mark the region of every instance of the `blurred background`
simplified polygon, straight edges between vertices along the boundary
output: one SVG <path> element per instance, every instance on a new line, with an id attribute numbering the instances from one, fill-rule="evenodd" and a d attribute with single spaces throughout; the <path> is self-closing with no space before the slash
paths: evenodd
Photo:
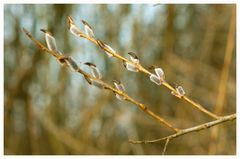
<path id="1" fill-rule="evenodd" d="M 60 66 L 54 58 L 40 50 L 25 36 L 21 29 L 24 27 L 28 30 L 41 42 L 46 45 L 44 36 L 40 29 L 45 28 L 53 33 L 59 49 L 68 55 L 72 56 L 79 62 L 91 62 L 96 64 L 103 75 L 103 80 L 112 85 L 112 80 L 116 79 L 121 81 L 126 88 L 126 92 L 133 98 L 146 105 L 157 114 L 165 118 L 177 128 L 185 128 L 214 120 L 194 108 L 190 104 L 171 95 L 170 91 L 163 86 L 159 87 L 153 83 L 142 73 L 129 72 L 123 67 L 122 62 L 114 58 L 110 59 L 97 46 L 86 40 L 73 36 L 67 29 L 67 15 L 71 16 L 79 27 L 84 30 L 80 20 L 84 19 L 91 25 L 97 37 L 109 45 L 123 56 L 129 58 L 126 52 L 135 51 L 145 69 L 153 64 L 162 67 L 165 72 L 166 80 L 171 84 L 177 83 L 182 85 L 189 97 L 205 106 L 205 108 L 220 115 L 227 115 L 236 112 L 236 82 L 235 15 L 236 10 L 235 5 L 178 5 L 154 4 L 144 5 L 139 4 L 127 5 L 86 5 L 24 5 L 4 4 L 4 154 L 11 154 L 125 154 L 161 154 L 165 143 L 134 145 L 128 143 L 129 139 L 139 140 L 160 138 L 172 134 L 172 131 L 164 127 L 130 103 L 116 99 L 113 93 L 88 85 L 82 76 Z M 177 138 L 169 143 L 166 154 L 179 155 L 236 154 L 236 121 L 219 125 L 217 129 L 209 129 Z"/>

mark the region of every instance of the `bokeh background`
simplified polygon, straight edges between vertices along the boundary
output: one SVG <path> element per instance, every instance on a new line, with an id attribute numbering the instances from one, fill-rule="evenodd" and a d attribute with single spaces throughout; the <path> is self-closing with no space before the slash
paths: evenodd
<path id="1" fill-rule="evenodd" d="M 92 27 L 96 36 L 104 41 L 123 56 L 127 58 L 127 52 L 132 51 L 137 53 L 143 66 L 148 67 L 154 64 L 160 66 L 164 69 L 167 81 L 172 84 L 176 82 L 183 86 L 188 96 L 205 106 L 209 110 L 220 115 L 226 115 L 236 112 L 236 69 L 235 28 L 231 28 L 231 23 L 235 23 L 235 5 L 208 5 L 200 4 L 192 5 L 142 4 L 122 5 L 118 4 L 100 5 L 88 4 L 70 5 L 58 5 L 48 4 L 24 5 L 4 4 L 4 154 L 139 154 L 161 154 L 165 142 L 148 145 L 132 145 L 128 143 L 128 139 L 156 139 L 173 133 L 145 114 L 131 103 L 117 100 L 113 93 L 90 86 L 81 75 L 72 72 L 68 69 L 59 65 L 54 58 L 38 49 L 24 34 L 21 30 L 23 26 L 45 45 L 44 36 L 40 29 L 45 28 L 53 32 L 59 49 L 72 56 L 79 62 L 91 62 L 96 64 L 102 73 L 104 81 L 111 84 L 114 79 L 122 81 L 126 88 L 126 92 L 135 99 L 145 104 L 155 112 L 165 118 L 178 128 L 186 128 L 213 120 L 187 103 L 176 98 L 164 87 L 155 85 L 144 74 L 127 71 L 118 59 L 110 59 L 95 45 L 86 40 L 73 36 L 68 30 L 66 24 L 67 20 L 66 16 L 70 15 L 81 29 L 83 29 L 80 19 L 85 19 Z M 217 134 L 211 129 L 186 135 L 173 140 L 169 143 L 166 154 L 178 155 L 199 154 L 236 154 L 236 121 L 223 124 L 218 126 Z M 226 49 L 229 44 L 235 45 L 233 51 Z M 229 62 L 224 62 L 224 58 L 231 57 Z M 234 38 L 229 38 L 230 33 L 234 34 Z"/>

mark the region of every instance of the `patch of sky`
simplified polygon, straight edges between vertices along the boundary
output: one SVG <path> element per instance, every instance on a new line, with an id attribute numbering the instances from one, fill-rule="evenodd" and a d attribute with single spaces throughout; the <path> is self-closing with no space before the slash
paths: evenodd
<path id="1" fill-rule="evenodd" d="M 108 5 L 107 6 L 108 10 L 112 13 L 114 13 L 112 14 L 116 13 L 117 9 L 118 11 L 119 5 L 120 4 L 110 4 Z"/>
<path id="2" fill-rule="evenodd" d="M 124 23 L 121 24 L 119 36 L 120 45 L 125 47 L 129 47 L 131 46 L 127 46 L 131 44 L 132 34 L 132 27 L 133 23 L 132 23 L 133 21 L 131 17 L 129 16 L 128 16 L 123 19 Z"/>
<path id="3" fill-rule="evenodd" d="M 144 20 L 144 22 L 146 25 L 152 23 L 155 19 L 155 15 L 157 11 L 157 10 L 152 4 L 150 5 L 142 5 L 140 6 L 144 8 L 143 10 L 143 14 L 142 16 L 144 17 L 142 17 Z"/>
<path id="4" fill-rule="evenodd" d="M 15 31 L 13 26 L 15 26 L 15 19 L 11 18 L 14 16 L 5 8 L 4 21 L 4 43 L 8 43 L 12 41 L 15 37 Z"/>
<path id="5" fill-rule="evenodd" d="M 15 5 L 7 4 L 9 5 L 5 5 L 10 8 L 10 12 L 12 13 L 14 17 L 21 17 L 24 12 L 24 6 L 20 4 L 13 4 Z"/>

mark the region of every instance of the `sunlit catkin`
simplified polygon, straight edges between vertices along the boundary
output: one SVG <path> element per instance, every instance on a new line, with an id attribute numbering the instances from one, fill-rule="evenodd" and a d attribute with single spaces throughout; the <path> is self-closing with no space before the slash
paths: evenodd
<path id="1" fill-rule="evenodd" d="M 85 21 L 83 19 L 82 22 L 83 23 L 86 35 L 92 38 L 94 38 L 94 33 L 91 26 Z"/>
<path id="2" fill-rule="evenodd" d="M 150 82 L 151 81 L 158 85 L 162 85 L 160 84 L 162 83 L 160 79 L 157 75 L 153 74 L 151 74 L 149 78 L 150 78 Z"/>
<path id="3" fill-rule="evenodd" d="M 123 64 L 126 69 L 133 72 L 138 72 L 139 71 L 137 67 L 133 64 L 128 62 L 123 61 Z"/>
<path id="4" fill-rule="evenodd" d="M 132 52 L 128 52 L 128 53 L 130 56 L 131 61 L 136 64 L 140 63 L 139 62 L 139 59 L 136 54 L 137 53 Z"/>
<path id="5" fill-rule="evenodd" d="M 78 37 L 83 34 L 80 30 L 79 28 L 78 30 L 78 28 L 75 24 L 70 16 L 66 17 L 68 18 L 68 24 L 67 22 L 68 26 L 67 24 L 68 28 L 72 34 Z"/>
<path id="6" fill-rule="evenodd" d="M 52 33 L 44 29 L 40 29 L 43 33 L 44 31 L 45 37 L 45 38 L 47 45 L 48 49 L 52 51 L 57 51 L 58 50 L 57 47 L 56 43 L 55 38 L 54 38 Z"/>
<path id="7" fill-rule="evenodd" d="M 111 57 L 114 55 L 112 54 L 113 53 L 117 54 L 115 53 L 117 52 L 108 45 L 101 41 L 102 40 L 97 39 L 97 41 L 96 39 L 97 43 L 102 50 L 109 56 L 107 57 Z M 112 52 L 112 53 L 109 53 L 109 52 L 105 50 L 109 50 L 111 52 Z"/>
<path id="8" fill-rule="evenodd" d="M 185 92 L 182 86 L 178 86 L 176 89 L 176 90 L 180 96 L 184 96 L 185 94 Z"/>
<path id="9" fill-rule="evenodd" d="M 96 79 L 101 79 L 102 77 L 102 76 L 99 70 L 96 66 L 95 64 L 88 62 L 84 63 L 84 64 L 90 67 L 91 75 L 92 73 L 93 77 L 98 78 Z"/>
<path id="10" fill-rule="evenodd" d="M 117 89 L 122 92 L 126 91 L 125 90 L 125 87 L 123 85 L 120 81 L 114 80 L 113 82 L 116 89 Z M 124 100 L 124 97 L 121 95 L 115 93 L 116 98 L 120 100 Z"/>
<path id="11" fill-rule="evenodd" d="M 65 60 L 68 66 L 69 66 L 72 71 L 76 72 L 80 69 L 79 68 L 76 62 L 72 57 L 69 57 Z"/>
<path id="12" fill-rule="evenodd" d="M 165 75 L 163 70 L 161 69 L 163 68 L 155 68 L 155 71 L 157 75 L 160 79 L 161 80 L 163 81 L 165 79 Z"/>

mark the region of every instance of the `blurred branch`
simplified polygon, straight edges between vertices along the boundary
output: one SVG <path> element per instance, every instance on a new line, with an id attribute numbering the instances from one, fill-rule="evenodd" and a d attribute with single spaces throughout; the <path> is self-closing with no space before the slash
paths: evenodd
<path id="1" fill-rule="evenodd" d="M 35 131 L 35 127 L 34 125 L 35 119 L 33 110 L 32 99 L 30 96 L 26 96 L 27 100 L 26 100 L 27 102 L 25 110 L 26 108 L 26 120 L 27 128 L 27 132 L 29 139 L 30 152 L 33 154 L 37 154 L 38 152 L 36 144 L 35 145 L 36 140 L 36 136 L 34 132 Z"/>
<path id="2" fill-rule="evenodd" d="M 218 89 L 218 95 L 215 108 L 215 113 L 220 114 L 224 111 L 223 110 L 225 102 L 226 93 L 228 81 L 230 66 L 232 58 L 234 51 L 235 39 L 235 35 L 236 17 L 236 10 L 235 6 L 233 6 L 232 11 L 232 13 L 230 21 L 229 30 L 228 34 L 226 47 L 224 61 L 220 79 L 220 81 Z M 219 132 L 217 131 L 220 130 L 216 127 L 217 128 L 212 129 L 211 134 L 211 138 L 213 139 L 214 143 L 210 144 L 209 151 L 210 154 L 215 154 L 216 150 L 216 146 L 211 145 L 214 144 L 216 144 Z"/>
<path id="3" fill-rule="evenodd" d="M 124 97 L 125 100 L 136 105 L 137 107 L 150 116 L 168 128 L 176 132 L 180 131 L 180 130 L 174 127 L 167 121 L 163 118 L 159 116 L 147 108 L 144 104 L 140 103 L 129 96 L 125 93 L 114 88 L 103 81 L 94 77 L 91 75 L 78 68 L 76 71 L 81 74 L 86 78 L 91 79 L 101 85 L 104 89 L 112 91 L 114 93 Z M 65 57 L 62 55 L 61 55 L 54 51 L 52 51 L 47 48 L 32 36 L 30 32 L 23 28 L 23 32 L 42 50 L 45 51 L 53 56 L 59 61 L 63 59 L 67 60 L 67 57 Z M 65 65 L 63 66 L 67 66 L 69 65 Z"/>
<path id="4" fill-rule="evenodd" d="M 57 127 L 48 117 L 44 117 L 42 118 L 38 115 L 36 113 L 36 116 L 38 120 L 43 126 L 46 130 L 53 134 L 57 139 L 66 145 L 71 148 L 76 152 L 80 152 L 83 148 L 84 147 L 86 147 L 87 145 L 82 143 L 76 138 L 74 137 L 69 133 L 64 130 Z M 101 152 L 97 149 L 90 146 L 87 147 L 90 149 L 92 149 L 92 151 L 100 153 Z"/>
<path id="5" fill-rule="evenodd" d="M 149 144 L 159 142 L 164 140 L 168 140 L 179 137 L 180 136 L 194 132 L 195 132 L 207 129 L 212 127 L 223 123 L 228 121 L 232 121 L 236 119 L 236 114 L 232 114 L 227 116 L 222 117 L 219 119 L 209 122 L 196 126 L 185 129 L 183 129 L 180 131 L 174 134 L 170 135 L 169 136 L 158 139 L 152 140 L 147 140 L 139 141 L 129 140 L 130 143 L 135 144 Z"/>
<path id="6" fill-rule="evenodd" d="M 223 110 L 224 103 L 226 94 L 227 83 L 229 74 L 230 67 L 232 56 L 234 52 L 235 38 L 236 15 L 234 14 L 236 14 L 235 5 L 232 9 L 232 15 L 230 23 L 228 36 L 227 39 L 227 43 L 225 53 L 223 68 L 222 69 L 220 81 L 218 91 L 218 95 L 215 110 L 216 113 L 221 114 Z"/>
<path id="7" fill-rule="evenodd" d="M 151 75 L 151 73 L 141 65 L 138 62 L 137 64 L 123 57 L 111 49 L 110 49 L 107 47 L 103 47 L 99 44 L 99 40 L 97 40 L 94 38 L 90 36 L 83 34 L 80 30 L 75 24 L 70 16 L 68 16 L 69 23 L 70 23 L 79 30 L 80 34 L 79 32 L 78 36 L 86 39 L 99 46 L 105 53 L 114 57 L 122 61 L 130 64 L 134 66 L 138 71 L 143 73 L 149 76 Z M 194 107 L 202 112 L 215 119 L 220 119 L 221 117 L 211 112 L 206 109 L 200 104 L 194 101 L 188 97 L 184 95 L 185 96 L 180 97 L 180 99 L 184 100 L 189 103 Z M 172 92 L 174 92 L 175 94 L 179 94 L 178 93 L 175 88 L 168 83 L 169 82 L 165 81 L 166 80 L 162 81 L 162 85 L 164 86 Z"/>

